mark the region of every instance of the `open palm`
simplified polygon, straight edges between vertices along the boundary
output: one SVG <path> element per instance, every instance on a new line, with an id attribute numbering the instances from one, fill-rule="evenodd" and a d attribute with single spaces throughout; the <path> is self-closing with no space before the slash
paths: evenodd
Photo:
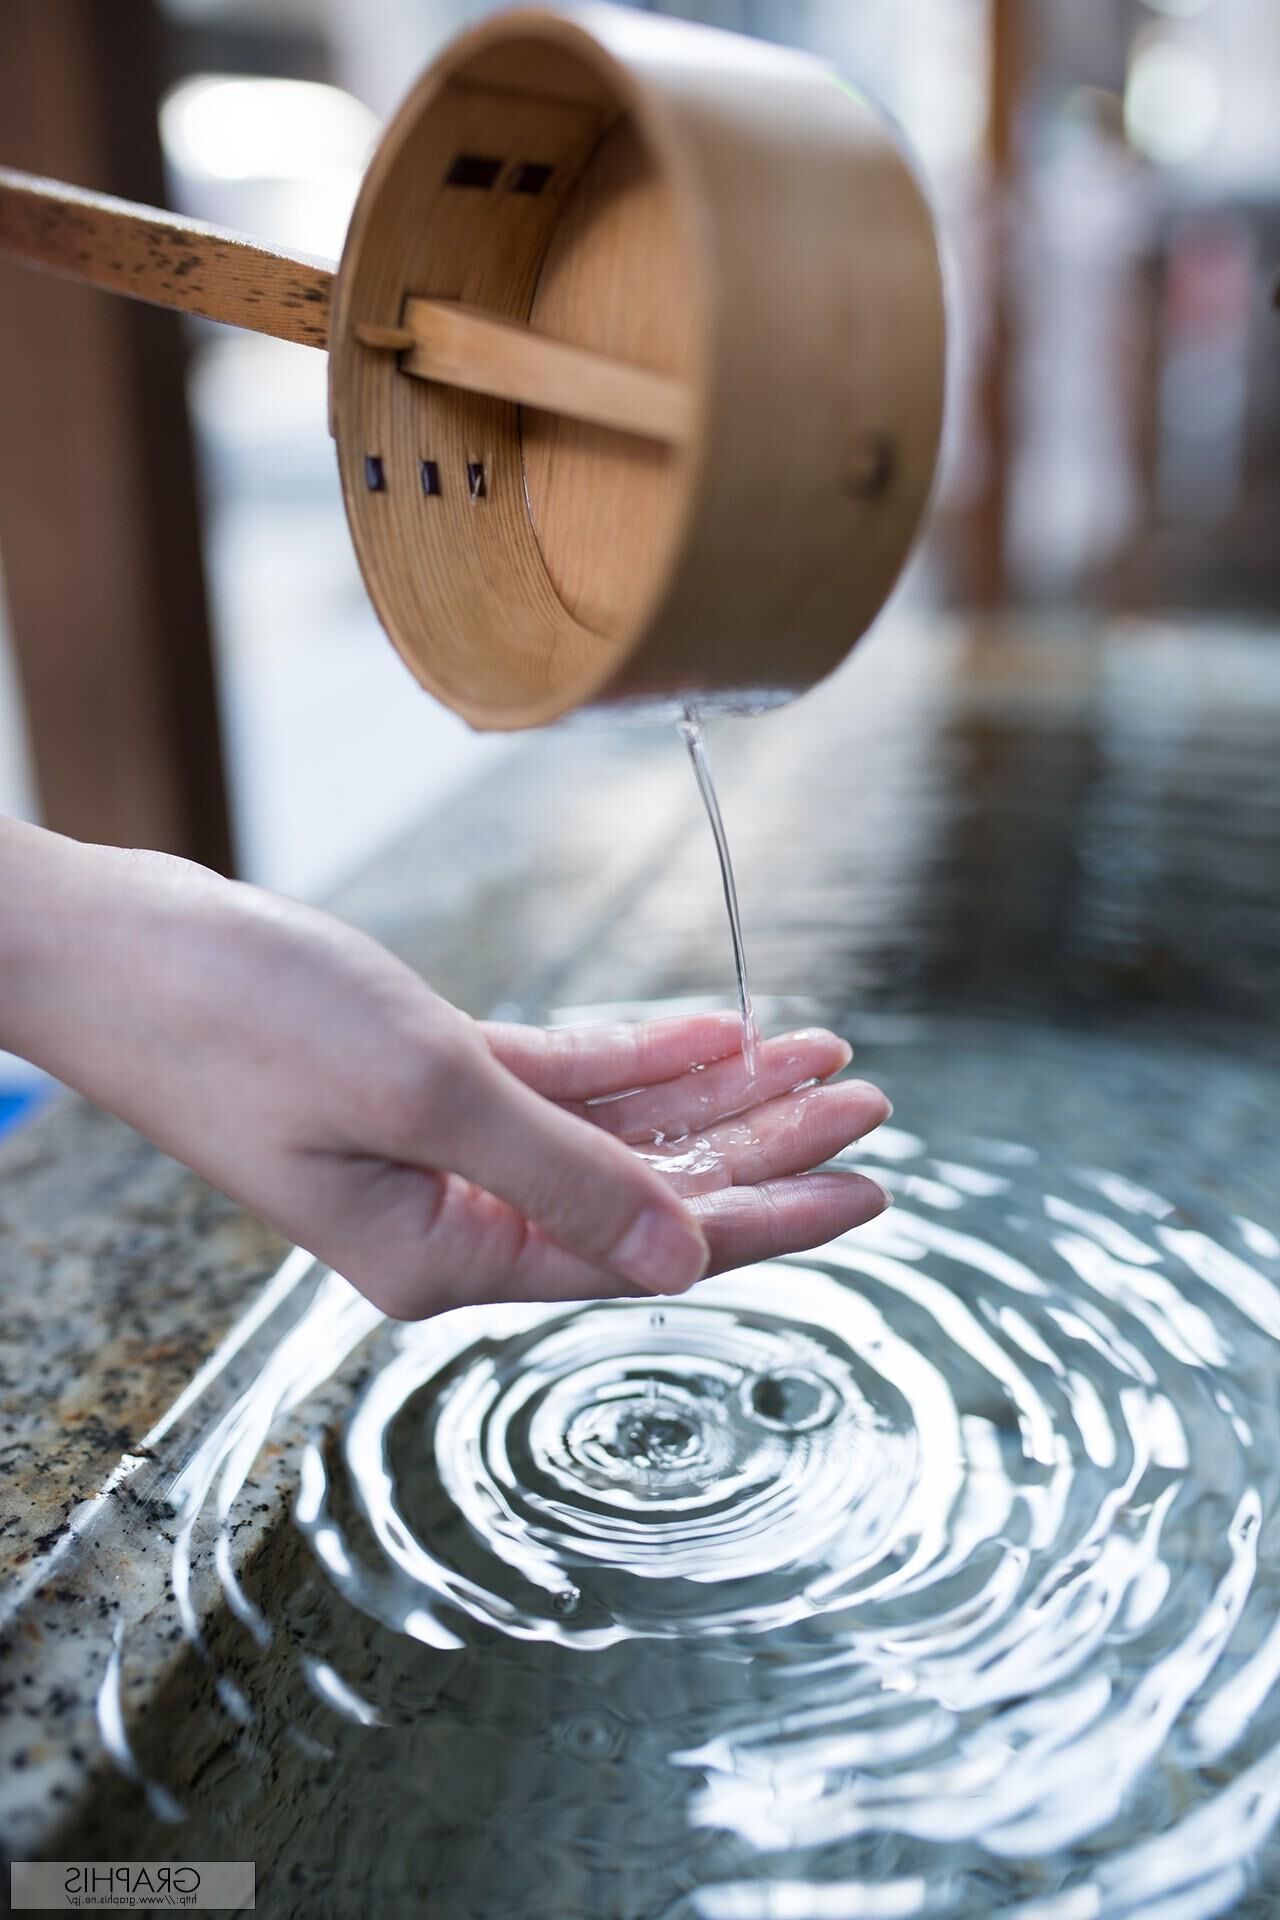
<path id="1" fill-rule="evenodd" d="M 680 1292 L 708 1273 L 821 1243 L 881 1212 L 888 1198 L 875 1183 L 852 1171 L 815 1171 L 889 1113 L 878 1089 L 850 1079 L 826 1084 L 848 1064 L 850 1049 L 827 1031 L 794 1032 L 760 1047 L 754 1081 L 746 1075 L 736 1016 L 720 1014 L 558 1031 L 472 1021 L 375 941 L 325 914 L 164 857 L 87 847 L 9 822 L 0 836 L 12 908 L 1 1040 L 120 1116 L 346 1277 L 386 1312 L 410 1319 L 477 1302 Z"/>

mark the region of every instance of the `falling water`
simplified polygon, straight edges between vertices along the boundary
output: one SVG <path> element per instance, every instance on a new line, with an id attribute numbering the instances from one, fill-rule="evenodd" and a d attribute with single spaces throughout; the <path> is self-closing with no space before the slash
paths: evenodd
<path id="1" fill-rule="evenodd" d="M 715 842 L 733 949 L 742 1037 L 743 1058 L 749 1080 L 754 1080 L 759 1033 L 751 996 L 736 886 L 729 846 L 710 766 L 701 719 L 693 709 L 687 707 L 678 727 L 687 746 L 696 780 Z"/>

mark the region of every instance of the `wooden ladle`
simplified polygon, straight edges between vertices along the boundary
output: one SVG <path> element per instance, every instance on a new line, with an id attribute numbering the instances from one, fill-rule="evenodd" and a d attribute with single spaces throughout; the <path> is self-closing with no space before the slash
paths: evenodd
<path id="1" fill-rule="evenodd" d="M 426 72 L 384 131 L 361 188 L 338 267 L 152 209 L 0 169 L 0 252 L 141 299 L 330 351 L 330 416 L 349 524 L 366 585 L 387 632 L 419 681 L 480 729 L 535 726 L 588 704 L 664 712 L 691 703 L 710 711 L 774 704 L 808 688 L 838 664 L 881 606 L 905 557 L 928 496 L 940 429 L 945 344 L 940 279 L 931 219 L 908 164 L 867 104 L 816 60 L 707 29 L 601 6 L 578 20 L 539 10 L 498 15 L 458 38 Z"/>

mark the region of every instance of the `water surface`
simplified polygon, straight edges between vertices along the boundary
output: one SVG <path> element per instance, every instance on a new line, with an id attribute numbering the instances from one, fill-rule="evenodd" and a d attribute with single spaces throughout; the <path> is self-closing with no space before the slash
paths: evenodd
<path id="1" fill-rule="evenodd" d="M 898 1195 L 891 1213 L 821 1254 L 770 1263 L 670 1303 L 474 1310 L 405 1330 L 384 1324 L 342 1282 L 307 1272 L 244 1354 L 216 1418 L 196 1405 L 134 1482 L 168 1508 L 173 1607 L 122 1635 L 114 1725 L 157 1810 L 178 1802 L 190 1854 L 259 1858 L 264 1912 L 607 1919 L 882 1920 L 904 1915 L 1070 1920 L 1272 1915 L 1280 1898 L 1280 1537 L 1280 1079 L 1273 1017 L 1280 948 L 1280 648 L 1240 635 L 1130 630 L 992 648 L 938 630 L 874 643 L 851 680 L 715 743 L 760 984 L 793 1002 L 760 1008 L 766 1028 L 821 1020 L 849 1034 L 897 1110 L 858 1159 Z M 521 954 L 509 1010 L 684 994 L 726 979 L 723 909 L 674 739 L 662 758 L 635 746 L 589 810 L 550 755 L 557 884 L 537 887 L 516 859 L 481 956 Z M 148 1632 L 188 1650 L 161 1700 L 129 1712 L 130 1671 Z M 101 1815 L 133 1822 L 135 1857 L 174 1846 L 169 1828 L 141 1831 L 130 1792 Z M 659 821 L 621 883 L 611 854 Z"/>
<path id="2" fill-rule="evenodd" d="M 342 1845 L 308 1897 L 343 1883 L 408 1913 L 425 1889 L 442 1914 L 779 1916 L 1016 1914 L 1022 1920 L 1264 1911 L 1278 1879 L 1269 1837 L 1280 1805 L 1280 1239 L 1261 1192 L 1249 1213 L 1206 1197 L 1198 1173 L 1180 1198 L 1105 1165 L 1068 1165 L 1017 1143 L 958 1135 L 931 1143 L 890 1125 L 851 1157 L 896 1191 L 891 1213 L 828 1248 L 719 1279 L 676 1301 L 476 1309 L 393 1329 L 336 1279 L 318 1282 L 292 1328 L 173 1484 L 176 1588 L 217 1580 L 240 1627 L 233 1647 L 202 1644 L 221 1714 L 237 1726 L 237 1787 L 193 1794 L 193 1818 L 241 1832 L 256 1779 L 288 1749 L 308 1765 L 300 1837 L 273 1836 L 283 1866 L 341 1826 Z M 294 1547 L 237 1572 L 232 1544 L 253 1509 L 261 1450 L 289 1414 Z M 359 1371 L 334 1412 L 325 1386 L 354 1357 Z M 168 1793 L 163 1742 L 152 1741 L 158 1788 Z"/>

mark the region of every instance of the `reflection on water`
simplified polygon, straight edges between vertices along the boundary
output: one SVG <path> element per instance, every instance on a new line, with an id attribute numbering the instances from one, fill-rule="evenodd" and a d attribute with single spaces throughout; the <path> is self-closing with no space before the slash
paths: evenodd
<path id="1" fill-rule="evenodd" d="M 202 1650 L 237 1755 L 189 1798 L 222 1847 L 274 1813 L 286 1747 L 314 1767 L 270 1845 L 282 1865 L 268 1911 L 343 1911 L 343 1887 L 380 1912 L 460 1914 L 781 1917 L 1017 1914 L 1022 1920 L 1267 1911 L 1267 1844 L 1280 1804 L 1280 1245 L 1272 1221 L 1177 1202 L 1106 1170 L 1048 1165 L 1028 1149 L 975 1139 L 939 1149 L 887 1127 L 855 1155 L 897 1194 L 893 1211 L 817 1255 L 771 1262 L 671 1301 L 469 1310 L 411 1328 L 385 1325 L 339 1281 L 324 1282 L 255 1381 L 197 1448 L 175 1486 L 174 1575 L 180 1602 L 202 1569 L 221 1580 L 237 1633 Z M 236 1574 L 231 1544 L 253 1509 L 259 1456 L 282 1409 L 307 1407 L 345 1355 L 364 1353 L 362 1378 L 287 1462 L 296 1487 L 292 1544 Z M 152 1735 L 147 1770 L 163 1773 L 174 1746 Z"/>
<path id="2" fill-rule="evenodd" d="M 776 713 L 712 734 L 717 788 L 730 835 L 756 994 L 813 997 L 826 1012 L 856 1010 L 855 1041 L 868 1014 L 889 1009 L 932 1017 L 955 1009 L 1165 1030 L 1176 1043 L 1244 1030 L 1249 1051 L 1277 1059 L 1275 1001 L 1280 959 L 1280 652 L 1275 634 L 1133 627 L 1062 635 L 947 632 L 933 623 L 926 632 L 882 631 L 820 692 Z M 495 990 L 536 1017 L 547 1005 L 653 1000 L 719 984 L 725 1002 L 732 977 L 717 875 L 704 827 L 688 795 L 672 843 L 663 845 L 643 888 L 612 887 L 606 924 L 580 924 L 566 954 L 564 897 L 531 888 L 513 905 L 527 974 Z M 618 805 L 582 826 L 556 821 L 563 840 L 602 819 L 621 848 L 645 809 L 645 793 L 600 779 Z M 608 855 L 594 847 L 580 857 L 584 877 L 608 868 Z M 682 797 L 686 774 L 672 747 L 666 754 Z M 643 768 L 650 789 L 667 760 Z"/>

